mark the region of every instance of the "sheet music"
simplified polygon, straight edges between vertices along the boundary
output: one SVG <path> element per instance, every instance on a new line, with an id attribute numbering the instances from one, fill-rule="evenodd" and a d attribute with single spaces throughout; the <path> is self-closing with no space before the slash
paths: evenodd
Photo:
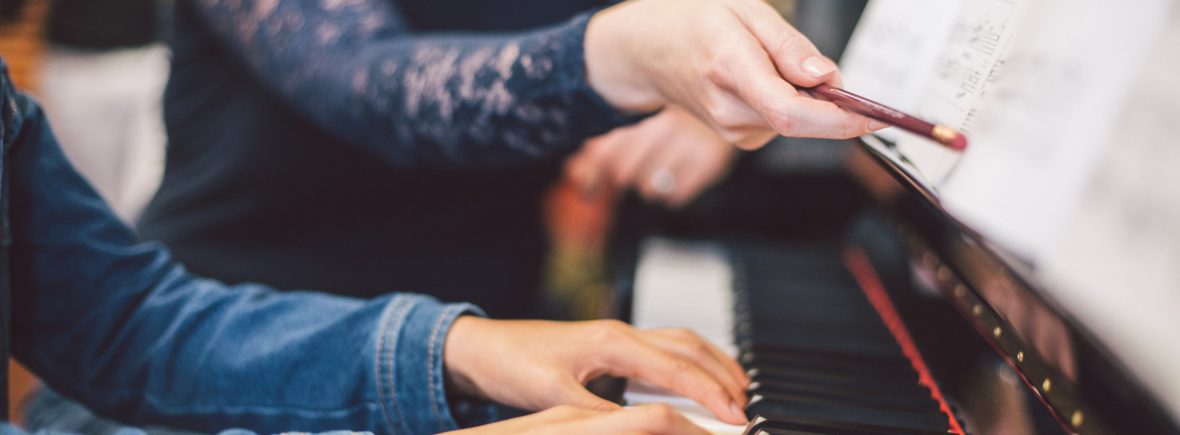
<path id="1" fill-rule="evenodd" d="M 841 69 L 845 88 L 904 111 L 915 109 L 935 69 L 935 65 L 956 20 L 962 0 L 873 0 L 867 5 L 841 60 Z M 876 133 L 894 141 L 899 133 L 894 127 Z"/>
<path id="2" fill-rule="evenodd" d="M 979 110 L 971 144 L 942 188 L 943 205 L 953 214 L 1022 258 L 1034 261 L 1059 234 L 1059 230 L 1095 164 L 1132 79 L 1146 57 L 1146 50 L 1160 27 L 1168 0 L 1142 0 L 1133 7 L 1104 0 L 1039 0 L 1031 4 L 1014 37 L 1018 41 Z"/>
<path id="3" fill-rule="evenodd" d="M 1031 262 L 1053 298 L 1101 339 L 1161 401 L 1174 417 L 1180 415 L 1180 348 L 1172 345 L 1180 328 L 1180 169 L 1180 13 L 1180 0 L 1142 0 L 1131 4 L 1101 0 L 1034 0 L 1022 5 L 1009 0 L 968 0 L 922 99 L 917 104 L 916 113 L 970 132 L 971 146 L 959 158 L 917 141 L 901 140 L 898 147 L 928 179 L 938 180 L 944 208 L 1007 250 Z"/>
<path id="4" fill-rule="evenodd" d="M 1180 100 L 1180 4 L 1173 0 L 1165 33 L 1150 49 L 1151 56 L 1134 82 L 1125 110 L 1117 118 L 1118 130 L 1105 141 L 1100 164 L 1087 185 L 1077 209 L 1071 213 L 1060 240 L 1046 253 L 1043 266 L 1045 281 L 1060 303 L 1076 315 L 1157 395 L 1174 416 L 1180 416 L 1180 347 L 1161 344 L 1175 342 L 1174 334 L 1180 330 L 1180 218 Z"/>
<path id="5" fill-rule="evenodd" d="M 1028 0 L 966 0 L 953 27 L 951 34 L 937 61 L 933 75 L 913 113 L 922 118 L 958 129 L 968 134 L 972 132 L 979 105 L 1003 64 L 1010 47 L 1015 27 Z M 938 185 L 953 169 L 961 154 L 933 143 L 928 139 L 906 133 L 898 138 L 898 148 L 913 163 L 929 182 Z"/>
<path id="6" fill-rule="evenodd" d="M 1015 25 L 1029 0 L 874 0 L 868 5 L 841 63 L 846 88 L 891 106 L 949 126 L 970 131 L 973 126 L 976 110 L 1001 66 L 1010 44 Z M 875 134 L 898 143 L 899 151 L 909 163 L 899 162 L 902 167 L 912 167 L 933 192 L 956 165 L 959 155 L 925 139 L 891 127 Z"/>

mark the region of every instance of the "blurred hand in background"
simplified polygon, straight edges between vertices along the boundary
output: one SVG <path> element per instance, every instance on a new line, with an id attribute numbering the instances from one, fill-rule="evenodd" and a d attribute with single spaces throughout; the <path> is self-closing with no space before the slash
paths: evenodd
<path id="1" fill-rule="evenodd" d="M 566 177 L 587 197 L 605 193 L 617 194 L 627 190 L 635 190 L 646 200 L 673 208 L 681 208 L 726 175 L 736 152 L 735 148 L 720 137 L 710 128 L 688 112 L 676 106 L 669 106 L 660 113 L 636 125 L 618 129 L 586 141 L 582 149 L 566 162 Z"/>

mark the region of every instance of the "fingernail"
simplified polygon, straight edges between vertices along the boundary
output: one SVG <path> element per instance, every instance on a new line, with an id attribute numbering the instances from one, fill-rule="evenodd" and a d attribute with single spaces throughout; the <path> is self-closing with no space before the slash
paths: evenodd
<path id="1" fill-rule="evenodd" d="M 868 123 L 867 127 L 869 131 L 877 131 L 889 127 L 890 125 L 880 121 L 874 119 L 870 119 Z"/>
<path id="2" fill-rule="evenodd" d="M 826 58 L 819 56 L 813 56 L 806 59 L 802 63 L 802 67 L 806 72 L 814 77 L 819 78 L 823 77 L 835 71 L 837 67 L 836 65 Z"/>
<path id="3" fill-rule="evenodd" d="M 741 407 L 738 406 L 736 402 L 731 401 L 730 406 L 730 411 L 734 416 L 739 418 L 743 421 L 747 420 L 744 412 Z"/>

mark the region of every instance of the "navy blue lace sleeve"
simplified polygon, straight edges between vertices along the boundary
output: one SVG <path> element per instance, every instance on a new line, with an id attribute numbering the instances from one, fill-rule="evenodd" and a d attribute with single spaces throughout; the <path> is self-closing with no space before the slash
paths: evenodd
<path id="1" fill-rule="evenodd" d="M 421 164 L 476 165 L 511 163 L 565 152 L 586 138 L 639 119 L 617 112 L 589 86 L 585 74 L 583 39 L 589 13 L 553 27 L 514 34 L 424 34 L 411 32 L 392 2 L 384 0 L 191 0 L 210 32 L 244 62 L 257 78 L 314 122 L 347 141 L 367 147 L 392 164 L 402 166 Z"/>

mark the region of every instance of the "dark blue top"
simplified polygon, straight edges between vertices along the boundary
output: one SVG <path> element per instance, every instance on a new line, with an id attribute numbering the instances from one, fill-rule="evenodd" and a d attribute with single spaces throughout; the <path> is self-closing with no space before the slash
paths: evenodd
<path id="1" fill-rule="evenodd" d="M 472 301 L 498 316 L 527 316 L 536 291 L 545 244 L 540 222 L 539 199 L 558 173 L 558 161 L 585 138 L 631 121 L 610 108 L 586 83 L 582 44 L 587 15 L 576 15 L 596 5 L 600 0 L 400 0 L 180 0 L 176 11 L 172 77 L 165 93 L 169 146 L 164 183 L 139 224 L 143 236 L 165 241 L 191 270 L 229 281 L 259 281 L 283 288 L 316 287 L 364 297 L 398 289 L 425 292 L 449 301 Z"/>

